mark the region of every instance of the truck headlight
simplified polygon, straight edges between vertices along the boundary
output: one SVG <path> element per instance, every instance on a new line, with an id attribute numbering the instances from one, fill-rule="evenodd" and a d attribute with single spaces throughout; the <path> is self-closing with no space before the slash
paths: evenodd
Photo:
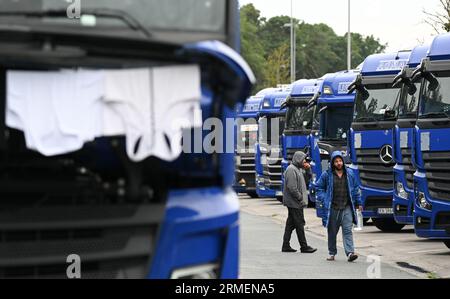
<path id="1" fill-rule="evenodd" d="M 264 183 L 264 178 L 263 177 L 259 177 L 258 175 L 257 180 L 258 185 L 263 185 Z"/>
<path id="2" fill-rule="evenodd" d="M 241 164 L 241 157 L 239 156 L 235 156 L 235 162 L 237 166 L 240 166 Z"/>
<path id="3" fill-rule="evenodd" d="M 403 199 L 408 199 L 408 194 L 405 189 L 402 183 L 401 182 L 397 182 L 396 187 L 396 191 L 398 196 Z"/>
<path id="4" fill-rule="evenodd" d="M 205 264 L 207 265 L 202 265 L 191 267 L 174 270 L 171 276 L 171 279 L 218 279 L 220 273 L 218 264 Z"/>
<path id="5" fill-rule="evenodd" d="M 423 192 L 419 192 L 418 197 L 418 202 L 421 208 L 428 210 L 432 210 L 432 205 L 427 201 L 424 193 Z"/>

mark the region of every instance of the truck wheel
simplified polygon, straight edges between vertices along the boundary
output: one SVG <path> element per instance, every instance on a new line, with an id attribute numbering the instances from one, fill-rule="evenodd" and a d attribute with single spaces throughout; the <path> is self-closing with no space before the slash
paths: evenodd
<path id="1" fill-rule="evenodd" d="M 377 219 L 372 219 L 373 222 L 376 227 L 380 230 L 384 232 L 398 232 L 402 230 L 402 228 L 406 225 L 396 223 L 394 219 L 388 218 L 379 218 Z"/>
<path id="2" fill-rule="evenodd" d="M 450 249 L 450 240 L 445 240 L 443 241 L 446 246 Z"/>
<path id="3" fill-rule="evenodd" d="M 252 198 L 258 198 L 258 196 L 256 192 L 249 192 L 246 194 Z"/>

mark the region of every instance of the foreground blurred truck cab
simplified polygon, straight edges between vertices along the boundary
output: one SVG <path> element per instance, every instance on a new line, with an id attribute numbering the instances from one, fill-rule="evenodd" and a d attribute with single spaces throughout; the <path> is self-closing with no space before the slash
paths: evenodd
<path id="1" fill-rule="evenodd" d="M 238 2 L 232 0 L 108 1 L 82 1 L 82 7 L 76 7 L 76 2 L 41 0 L 0 1 L 0 160 L 0 278 L 67 278 L 238 278 L 238 199 L 232 188 L 234 165 L 233 145 L 218 139 L 213 146 L 225 149 L 208 152 L 202 146 L 211 128 L 203 125 L 209 118 L 224 122 L 235 117 L 235 105 L 247 99 L 255 79 L 253 73 L 239 54 L 239 25 Z M 128 95 L 128 102 L 121 102 L 122 98 L 103 98 L 100 106 L 81 106 L 94 89 L 100 94 Z M 173 116 L 181 113 L 195 120 L 184 126 L 175 124 Z M 83 142 L 78 146 L 64 142 L 81 136 Z M 89 125 L 84 119 L 102 122 L 102 129 Z M 199 98 L 187 98 L 198 90 Z M 230 133 L 224 125 L 223 137 Z M 140 122 L 135 116 L 147 115 Z M 72 76 L 77 80 L 61 80 Z M 130 146 L 132 136 L 137 141 Z M 86 134 L 79 134 L 81 126 Z"/>

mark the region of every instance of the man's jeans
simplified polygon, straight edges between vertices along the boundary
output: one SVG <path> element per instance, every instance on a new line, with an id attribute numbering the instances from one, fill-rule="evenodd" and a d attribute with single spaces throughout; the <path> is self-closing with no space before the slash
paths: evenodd
<path id="1" fill-rule="evenodd" d="M 337 245 L 336 247 L 337 239 L 337 235 L 341 226 L 342 226 L 343 241 L 346 257 L 351 253 L 354 253 L 354 246 L 352 229 L 353 227 L 353 212 L 351 207 L 347 206 L 345 210 L 336 210 L 331 208 L 329 223 L 328 228 L 328 244 L 329 252 L 330 256 L 335 256 L 337 253 Z"/>

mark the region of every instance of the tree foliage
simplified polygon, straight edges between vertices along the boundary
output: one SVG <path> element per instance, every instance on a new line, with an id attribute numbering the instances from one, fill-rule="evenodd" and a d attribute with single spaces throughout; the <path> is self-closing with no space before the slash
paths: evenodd
<path id="1" fill-rule="evenodd" d="M 426 16 L 425 22 L 431 26 L 433 27 L 433 28 L 438 34 L 443 32 L 450 32 L 450 0 L 439 0 L 439 11 L 435 11 L 433 12 L 425 10 L 424 9 L 424 13 Z"/>
<path id="2" fill-rule="evenodd" d="M 241 7 L 241 27 L 242 49 L 243 55 L 254 71 L 258 80 L 255 90 L 259 90 L 266 87 L 272 87 L 278 84 L 290 83 L 290 29 L 289 25 L 291 21 L 289 16 L 278 16 L 268 19 L 264 19 L 252 3 Z M 325 24 L 308 24 L 295 19 L 296 37 L 296 78 L 317 78 L 329 73 L 347 69 L 347 36 L 338 36 L 332 28 Z M 353 67 L 358 66 L 368 55 L 384 51 L 386 45 L 381 44 L 379 40 L 372 36 L 363 36 L 357 33 L 352 33 L 352 55 Z"/>

